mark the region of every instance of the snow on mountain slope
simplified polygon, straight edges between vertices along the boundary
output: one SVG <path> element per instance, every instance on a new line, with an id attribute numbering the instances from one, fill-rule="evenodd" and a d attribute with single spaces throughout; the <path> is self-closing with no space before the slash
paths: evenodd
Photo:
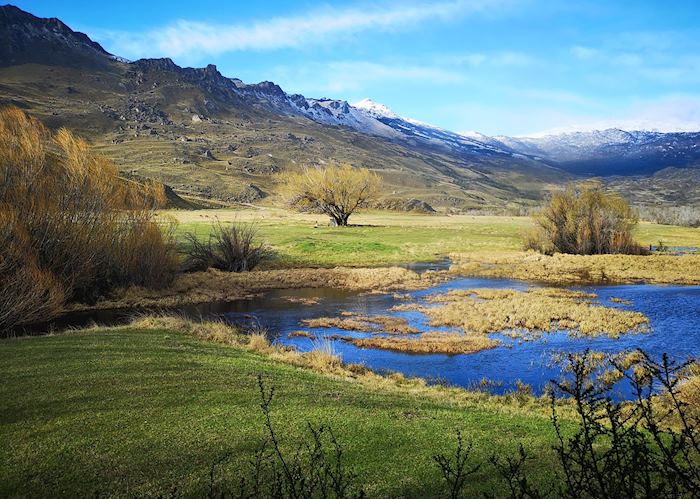
<path id="1" fill-rule="evenodd" d="M 430 148 L 469 158 L 493 158 L 536 161 L 547 165 L 560 167 L 569 172 L 581 175 L 627 175 L 650 174 L 667 167 L 700 166 L 700 132 L 663 133 L 656 131 L 631 131 L 614 128 L 603 130 L 579 131 L 533 137 L 487 136 L 477 132 L 456 133 L 399 115 L 386 106 L 366 98 L 352 105 L 343 100 L 307 98 L 299 94 L 287 94 L 277 85 L 271 82 L 246 84 L 237 79 L 224 79 L 213 67 L 202 74 L 217 81 L 226 80 L 240 96 L 250 100 L 253 105 L 265 106 L 283 114 L 301 116 L 326 125 L 346 127 L 371 135 L 401 142 L 412 147 Z"/>
<path id="2" fill-rule="evenodd" d="M 352 107 L 362 111 L 367 115 L 388 126 L 400 134 L 406 139 L 418 140 L 437 147 L 445 147 L 461 153 L 478 154 L 492 154 L 512 156 L 512 152 L 476 138 L 458 134 L 414 119 L 403 117 L 394 112 L 384 105 L 366 98 L 356 103 Z"/>
<path id="3" fill-rule="evenodd" d="M 384 118 L 395 119 L 400 117 L 383 104 L 377 103 L 372 100 L 368 98 L 362 100 L 353 104 L 353 107 L 360 109 L 364 111 L 371 116 L 378 118 Z"/>
<path id="4" fill-rule="evenodd" d="M 502 149 L 491 143 L 487 143 L 446 130 L 412 119 L 400 116 L 384 105 L 375 102 L 370 99 L 364 99 L 352 105 L 346 101 L 323 98 L 318 99 L 305 97 L 299 94 L 288 95 L 276 84 L 269 82 L 254 84 L 246 84 L 234 78 L 233 82 L 238 92 L 245 96 L 265 102 L 276 110 L 289 114 L 303 116 L 322 124 L 348 127 L 361 132 L 393 140 L 406 141 L 430 147 L 444 148 L 462 154 L 500 155 L 510 157 L 515 154 L 511 151 Z"/>
<path id="5" fill-rule="evenodd" d="M 643 174 L 650 173 L 669 167 L 700 166 L 700 132 L 688 132 L 666 133 L 655 131 L 632 131 L 612 128 L 604 130 L 570 132 L 539 137 L 520 137 L 516 138 L 501 136 L 494 137 L 503 147 L 529 155 L 550 160 L 575 173 L 601 175 L 630 174 Z"/>

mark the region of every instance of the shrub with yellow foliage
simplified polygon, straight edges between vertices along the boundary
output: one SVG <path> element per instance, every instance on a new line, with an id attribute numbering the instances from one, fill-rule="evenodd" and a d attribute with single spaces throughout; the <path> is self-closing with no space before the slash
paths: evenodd
<path id="1" fill-rule="evenodd" d="M 545 207 L 534 218 L 537 228 L 525 237 L 525 249 L 532 249 L 546 254 L 563 253 L 586 255 L 599 254 L 642 254 L 642 248 L 633 239 L 632 230 L 638 221 L 638 216 L 624 198 L 614 193 L 606 192 L 600 182 L 587 182 L 578 186 L 570 185 L 562 192 L 555 193 Z"/>
<path id="2" fill-rule="evenodd" d="M 67 300 L 92 300 L 116 286 L 135 285 L 153 287 L 164 286 L 172 280 L 177 264 L 172 246 L 155 220 L 155 211 L 165 200 L 164 185 L 154 182 L 139 184 L 121 179 L 114 164 L 106 158 L 92 153 L 88 144 L 65 129 L 53 133 L 18 108 L 0 108 L 0 231 L 3 235 L 0 247 L 0 331 L 40 319 L 51 319 Z"/>

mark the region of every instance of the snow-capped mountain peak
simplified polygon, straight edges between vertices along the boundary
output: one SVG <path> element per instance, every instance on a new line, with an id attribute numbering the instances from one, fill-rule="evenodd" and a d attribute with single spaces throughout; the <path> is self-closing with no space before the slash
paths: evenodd
<path id="1" fill-rule="evenodd" d="M 353 104 L 353 107 L 363 110 L 369 114 L 375 117 L 389 118 L 394 119 L 399 118 L 399 116 L 386 106 L 382 104 L 376 102 L 368 98 L 362 100 Z"/>

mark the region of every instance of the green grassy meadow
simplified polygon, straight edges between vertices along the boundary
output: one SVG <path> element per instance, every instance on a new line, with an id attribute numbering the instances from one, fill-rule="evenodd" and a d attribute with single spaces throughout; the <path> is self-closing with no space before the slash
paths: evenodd
<path id="1" fill-rule="evenodd" d="M 295 367 L 232 347 L 205 342 L 175 331 L 149 331 L 123 328 L 66 333 L 59 335 L 0 341 L 0 357 L 4 358 L 0 428 L 0 462 L 0 496 L 154 496 L 175 490 L 183 496 L 206 494 L 211 464 L 231 452 L 216 478 L 235 482 L 265 435 L 259 405 L 257 376 L 260 372 L 276 391 L 272 417 L 286 448 L 292 450 L 303 440 L 306 424 L 330 424 L 345 448 L 347 460 L 373 497 L 433 497 L 442 485 L 431 455 L 452 449 L 457 428 L 474 444 L 474 460 L 486 463 L 470 483 L 471 493 L 501 489 L 486 461 L 492 453 L 512 455 L 521 442 L 537 457 L 527 465 L 534 480 L 546 484 L 551 478 L 552 445 L 554 436 L 544 408 L 517 407 L 517 402 L 458 403 L 438 397 L 426 398 L 401 389 L 374 388 Z"/>
<path id="2" fill-rule="evenodd" d="M 395 212 L 363 212 L 350 217 L 351 226 L 342 228 L 328 227 L 326 216 L 295 213 L 279 209 L 261 208 L 263 209 L 187 211 L 165 212 L 179 220 L 178 233 L 193 232 L 205 238 L 216 219 L 225 222 L 235 220 L 253 222 L 258 226 L 261 238 L 270 244 L 276 255 L 273 265 L 277 267 L 331 266 L 374 266 L 436 260 L 453 253 L 518 251 L 522 246 L 522 234 L 532 226 L 531 218 L 525 217 L 408 214 Z M 636 236 L 642 245 L 656 245 L 662 240 L 666 246 L 700 247 L 700 229 L 642 223 L 636 228 Z"/>

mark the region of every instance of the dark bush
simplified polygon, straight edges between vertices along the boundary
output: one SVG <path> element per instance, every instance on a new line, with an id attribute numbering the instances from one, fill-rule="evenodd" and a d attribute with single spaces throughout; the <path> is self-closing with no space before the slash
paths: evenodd
<path id="1" fill-rule="evenodd" d="M 642 248 L 633 240 L 632 231 L 639 219 L 627 202 L 619 195 L 605 191 L 600 183 L 589 182 L 578 186 L 570 185 L 565 191 L 553 194 L 551 199 L 541 211 L 533 217 L 537 227 L 532 232 L 526 235 L 524 245 L 526 249 L 532 249 L 546 254 L 563 253 L 587 255 L 598 254 L 642 254 Z"/>
<path id="2" fill-rule="evenodd" d="M 472 446 L 458 430 L 456 448 L 448 454 L 437 454 L 433 457 L 442 477 L 443 491 L 434 493 L 436 497 L 467 498 L 474 480 L 488 469 L 503 484 L 483 496 L 537 499 L 549 497 L 625 499 L 700 497 L 700 411 L 688 402 L 693 395 L 686 390 L 688 378 L 698 367 L 694 362 L 673 363 L 665 355 L 658 362 L 641 351 L 605 358 L 587 351 L 581 354 L 568 354 L 562 363 L 562 379 L 551 382 L 552 421 L 557 443 L 554 448 L 557 458 L 555 471 L 557 479 L 540 489 L 529 480 L 526 464 L 534 460 L 521 444 L 515 456 L 492 456 L 483 464 L 472 459 Z M 364 496 L 359 478 L 345 467 L 342 447 L 329 427 L 308 427 L 309 438 L 297 447 L 295 452 L 286 452 L 272 422 L 271 407 L 274 391 L 266 389 L 259 375 L 261 405 L 267 437 L 257 452 L 249 470 L 236 477 L 217 477 L 215 471 L 230 455 L 214 462 L 209 479 L 209 497 L 335 498 Z M 616 386 L 621 380 L 630 384 L 634 397 L 632 401 L 618 402 L 614 400 Z"/>
<path id="3" fill-rule="evenodd" d="M 521 445 L 518 456 L 504 458 L 492 456 L 490 460 L 495 472 L 507 485 L 505 496 L 515 498 L 532 498 L 549 497 L 625 499 L 667 497 L 700 497 L 700 423 L 698 409 L 687 402 L 683 387 L 693 362 L 673 363 L 665 355 L 657 362 L 641 351 L 604 360 L 587 351 L 582 354 L 568 354 L 563 364 L 564 378 L 552 383 L 552 421 L 558 443 L 554 448 L 558 459 L 558 481 L 545 491 L 534 489 L 522 467 L 529 457 Z M 444 478 L 446 495 L 450 497 L 466 497 L 467 477 L 479 468 L 468 460 L 470 445 L 463 443 L 460 435 L 454 457 L 438 461 Z M 576 430 L 564 431 L 558 408 L 562 399 L 568 399 L 575 413 Z M 621 379 L 630 384 L 636 398 L 630 402 L 615 402 L 613 397 L 615 388 Z"/>
<path id="4" fill-rule="evenodd" d="M 32 255 L 24 253 L 28 245 L 26 235 L 21 233 L 16 216 L 12 213 L 0 213 L 0 225 L 3 229 L 0 234 L 0 331 L 40 320 L 55 315 L 63 305 L 65 298 L 65 289 L 51 272 L 41 270 Z"/>
<path id="5" fill-rule="evenodd" d="M 553 422 L 559 443 L 556 448 L 564 481 L 561 493 L 567 497 L 598 497 L 621 498 L 652 497 L 700 497 L 700 421 L 696 410 L 684 401 L 682 386 L 693 362 L 673 363 L 664 355 L 658 363 L 640 350 L 633 361 L 617 359 L 611 359 L 612 372 L 600 372 L 588 351 L 582 355 L 570 354 L 565 368 L 570 374 L 568 379 L 556 383 L 553 397 L 562 396 L 572 399 L 575 404 L 579 428 L 571 437 L 564 436 L 555 408 L 553 412 Z M 631 384 L 635 397 L 632 405 L 614 401 L 612 397 L 615 384 L 620 377 Z"/>
<path id="6" fill-rule="evenodd" d="M 261 498 L 287 498 L 302 499 L 323 498 L 344 499 L 366 497 L 358 483 L 356 475 L 345 467 L 342 448 L 330 427 L 326 426 L 315 427 L 308 425 L 308 440 L 299 445 L 294 452 L 287 452 L 283 450 L 281 438 L 276 431 L 272 421 L 271 406 L 274 394 L 274 388 L 266 389 L 262 376 L 258 375 L 261 402 L 260 406 L 262 411 L 267 437 L 257 451 L 249 472 L 228 485 L 226 480 L 217 480 L 215 472 L 218 465 L 223 463 L 229 456 L 225 456 L 213 464 L 209 479 L 209 497 Z"/>
<path id="7" fill-rule="evenodd" d="M 257 227 L 253 224 L 237 222 L 226 225 L 217 220 L 213 226 L 208 238 L 203 242 L 195 233 L 188 233 L 184 236 L 188 247 L 184 264 L 184 270 L 189 272 L 196 271 L 203 271 L 209 268 L 213 268 L 228 272 L 243 272 L 252 270 L 271 256 L 271 252 L 265 243 L 259 241 Z"/>

